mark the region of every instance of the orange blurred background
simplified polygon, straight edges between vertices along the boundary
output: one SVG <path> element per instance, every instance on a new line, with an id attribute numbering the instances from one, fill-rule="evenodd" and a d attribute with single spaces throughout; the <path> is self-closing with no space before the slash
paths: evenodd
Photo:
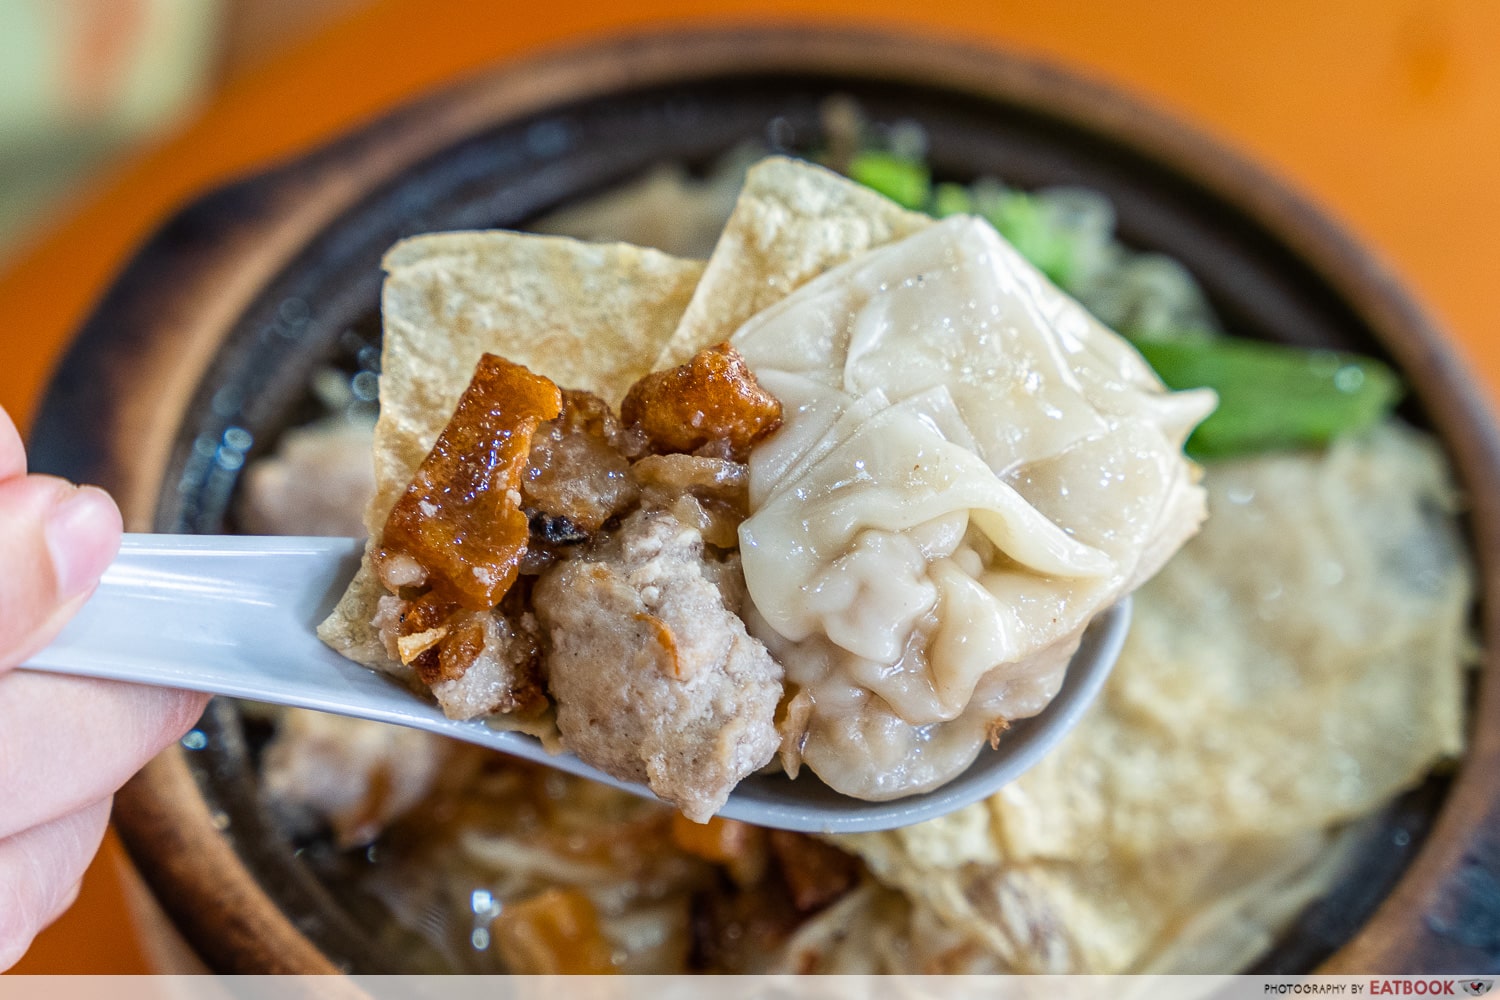
<path id="1" fill-rule="evenodd" d="M 176 124 L 128 148 L 116 145 L 69 196 L 0 251 L 0 304 L 4 316 L 0 403 L 25 427 L 52 365 L 73 330 L 131 251 L 175 206 L 214 184 L 299 152 L 400 102 L 490 63 L 559 44 L 663 23 L 813 20 L 937 34 L 1029 52 L 1125 87 L 1215 135 L 1290 180 L 1383 256 L 1450 330 L 1489 391 L 1500 392 L 1500 347 L 1493 334 L 1494 288 L 1500 279 L 1500 185 L 1500 5 L 1490 0 L 1266 0 L 1241 4 L 1207 4 L 1192 0 L 1053 0 L 1045 4 L 1000 0 L 913 3 L 890 0 L 724 0 L 711 6 L 684 0 L 553 0 L 542 7 L 454 0 L 227 0 L 216 5 L 190 110 L 176 110 Z M 119 878 L 122 854 L 112 839 L 90 873 L 77 906 L 39 940 L 15 972 L 131 973 L 150 971 L 125 914 Z M 68 0 L 79 5 L 141 6 L 146 0 Z"/>

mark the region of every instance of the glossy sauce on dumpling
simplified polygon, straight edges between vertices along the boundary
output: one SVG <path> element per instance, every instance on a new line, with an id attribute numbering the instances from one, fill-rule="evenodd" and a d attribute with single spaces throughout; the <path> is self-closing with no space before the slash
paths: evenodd
<path id="1" fill-rule="evenodd" d="M 1203 496 L 1181 444 L 1214 404 L 1210 393 L 1168 393 L 1136 352 L 1054 287 L 981 220 L 957 216 L 832 270 L 747 322 L 732 339 L 759 381 L 782 401 L 784 425 L 750 457 L 750 516 L 740 528 L 741 554 L 751 601 L 750 628 L 782 662 L 797 703 L 788 715 L 786 764 L 808 766 L 839 791 L 866 798 L 889 798 L 929 789 L 957 775 L 1008 720 L 1034 715 L 1053 697 L 1087 621 L 1151 574 L 1195 530 L 1203 515 Z"/>

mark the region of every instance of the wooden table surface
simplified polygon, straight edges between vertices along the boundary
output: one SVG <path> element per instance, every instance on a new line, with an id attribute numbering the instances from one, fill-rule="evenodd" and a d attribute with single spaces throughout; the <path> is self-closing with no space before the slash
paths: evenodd
<path id="1" fill-rule="evenodd" d="M 1194 0 L 1052 0 L 1044 4 L 983 0 L 920 4 L 879 0 L 721 0 L 711 7 L 682 0 L 553 0 L 539 7 L 458 0 L 377 0 L 229 83 L 179 133 L 116 169 L 0 277 L 4 361 L 0 363 L 0 403 L 25 426 L 61 349 L 111 277 L 155 224 L 192 195 L 274 160 L 295 154 L 396 104 L 496 61 L 587 38 L 671 23 L 749 23 L 807 20 L 936 34 L 1033 53 L 1134 91 L 1252 156 L 1312 197 L 1390 263 L 1451 333 L 1490 392 L 1500 391 L 1500 342 L 1495 330 L 1500 264 L 1500 4 L 1490 0 L 1261 0 L 1255 3 L 1207 4 Z M 90 873 L 77 906 L 38 941 L 16 972 L 130 973 L 150 971 L 125 915 L 119 883 L 120 850 L 112 839 Z"/>

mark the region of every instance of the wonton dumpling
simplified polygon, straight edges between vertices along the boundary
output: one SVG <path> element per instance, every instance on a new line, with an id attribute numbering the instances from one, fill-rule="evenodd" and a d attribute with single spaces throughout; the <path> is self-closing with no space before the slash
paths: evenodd
<path id="1" fill-rule="evenodd" d="M 1211 392 L 1168 393 L 1135 351 L 1056 289 L 981 220 L 957 216 L 835 268 L 749 320 L 731 339 L 761 383 L 784 403 L 784 427 L 751 456 L 751 514 L 739 531 L 752 630 L 785 666 L 790 691 L 786 762 L 793 770 L 803 761 L 835 789 L 862 798 L 890 798 L 930 789 L 956 776 L 1007 720 L 1035 715 L 1051 700 L 1088 621 L 1151 574 L 1196 529 L 1204 514 L 1203 494 L 1181 444 L 1214 403 Z"/>

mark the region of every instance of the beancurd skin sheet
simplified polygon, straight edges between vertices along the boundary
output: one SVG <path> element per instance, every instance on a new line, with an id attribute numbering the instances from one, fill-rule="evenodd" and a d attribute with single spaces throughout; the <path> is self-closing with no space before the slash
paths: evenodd
<path id="1" fill-rule="evenodd" d="M 677 330 L 656 359 L 655 369 L 680 364 L 701 349 L 728 339 L 743 323 L 819 275 L 870 250 L 890 244 L 933 224 L 931 217 L 906 210 L 882 196 L 819 166 L 783 157 L 769 157 L 750 169 L 740 196 Z"/>
<path id="2" fill-rule="evenodd" d="M 1363 439 L 1345 439 L 1322 454 L 1272 454 L 1209 466 L 1210 516 L 1202 532 L 1138 594 L 1128 645 L 1100 700 L 1059 748 L 991 801 L 1003 845 L 1016 858 L 1084 858 L 1102 848 L 1139 857 L 1166 843 L 1196 844 L 1227 839 L 1286 835 L 1360 817 L 1418 782 L 1434 765 L 1462 753 L 1464 671 L 1473 658 L 1466 622 L 1473 599 L 1472 573 L 1451 519 L 1459 501 L 1434 442 L 1394 423 Z"/>

